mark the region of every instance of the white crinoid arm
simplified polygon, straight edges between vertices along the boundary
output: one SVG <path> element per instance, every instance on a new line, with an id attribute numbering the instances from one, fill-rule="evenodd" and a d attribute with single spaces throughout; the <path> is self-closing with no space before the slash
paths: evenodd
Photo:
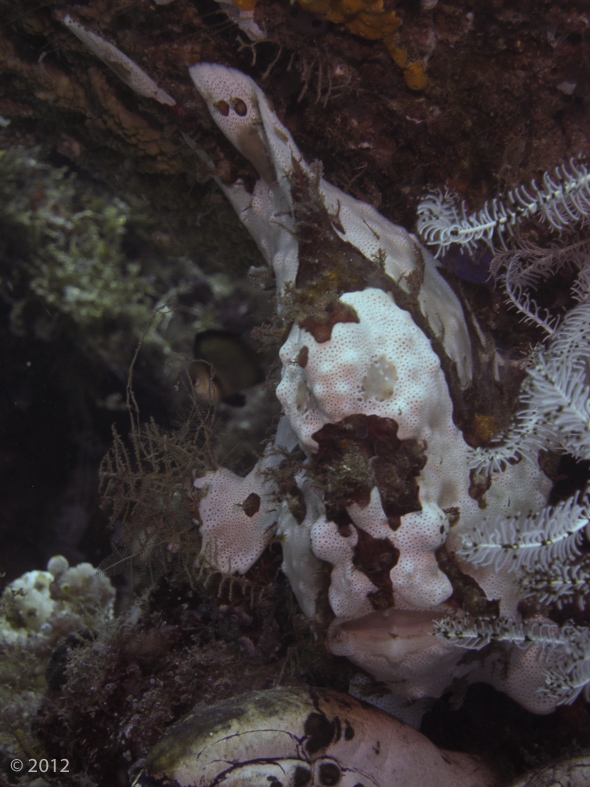
<path id="1" fill-rule="evenodd" d="M 571 310 L 555 329 L 547 348 L 536 352 L 536 361 L 527 371 L 520 398 L 521 408 L 512 427 L 498 444 L 471 452 L 470 464 L 478 473 L 503 471 L 509 464 L 520 459 L 536 462 L 539 450 L 549 450 L 570 454 L 579 460 L 590 460 L 590 302 L 583 302 Z"/>
<path id="2" fill-rule="evenodd" d="M 547 223 L 558 232 L 567 227 L 586 222 L 590 219 L 590 171 L 582 160 L 572 158 L 568 163 L 560 165 L 551 173 L 544 173 L 540 187 L 534 179 L 528 186 L 522 185 L 511 191 L 504 197 L 487 201 L 478 212 L 468 213 L 465 203 L 459 203 L 455 195 L 448 191 L 436 191 L 428 195 L 419 203 L 417 211 L 417 231 L 427 245 L 437 246 L 437 256 L 445 252 L 454 244 L 464 246 L 473 251 L 480 240 L 494 250 L 507 248 L 507 240 L 512 237 L 520 224 L 528 218 L 536 218 Z"/>
<path id="3" fill-rule="evenodd" d="M 590 502 L 586 494 L 547 508 L 536 514 L 529 513 L 511 517 L 500 515 L 482 521 L 470 534 L 462 536 L 462 543 L 457 552 L 459 558 L 476 566 L 491 566 L 496 571 L 503 569 L 516 570 L 522 567 L 548 566 L 554 561 L 566 562 L 579 556 L 582 543 L 588 535 L 590 522 Z"/>
<path id="4" fill-rule="evenodd" d="M 567 314 L 555 332 L 546 351 L 539 354 L 538 362 L 528 373 L 523 401 L 528 409 L 540 415 L 540 434 L 544 434 L 544 441 L 547 447 L 563 451 L 581 460 L 590 458 L 590 303 L 582 303 Z"/>
<path id="5" fill-rule="evenodd" d="M 580 610 L 584 610 L 590 602 L 590 559 L 588 555 L 583 555 L 577 562 L 571 563 L 554 562 L 547 565 L 536 565 L 521 568 L 519 583 L 525 594 L 525 598 L 533 599 L 540 605 L 555 605 L 559 610 L 565 605 L 575 604 Z"/>

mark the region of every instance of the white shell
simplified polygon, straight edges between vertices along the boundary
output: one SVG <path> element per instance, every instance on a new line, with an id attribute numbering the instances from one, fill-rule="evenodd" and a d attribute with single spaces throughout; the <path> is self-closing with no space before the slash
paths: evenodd
<path id="1" fill-rule="evenodd" d="M 513 783 L 510 787 L 587 787 L 590 783 L 590 753 L 586 751 L 582 755 L 552 763 L 533 772 Z"/>
<path id="2" fill-rule="evenodd" d="M 377 709 L 338 692 L 312 688 L 292 689 L 287 688 L 252 693 L 221 702 L 209 708 L 198 708 L 171 728 L 148 756 L 144 770 L 135 782 L 136 787 L 171 784 L 187 787 L 331 787 L 390 787 L 416 785 L 423 787 L 491 787 L 496 781 L 475 757 L 440 750 L 420 733 Z"/>

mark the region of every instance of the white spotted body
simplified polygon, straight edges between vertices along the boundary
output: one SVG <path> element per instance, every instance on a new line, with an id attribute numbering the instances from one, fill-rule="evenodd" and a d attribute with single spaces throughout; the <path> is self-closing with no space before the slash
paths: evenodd
<path id="1" fill-rule="evenodd" d="M 517 575 L 500 560 L 475 560 L 482 531 L 511 518 L 521 527 L 541 527 L 551 485 L 531 447 L 532 461 L 505 462 L 478 475 L 482 452 L 471 449 L 458 425 L 474 379 L 470 333 L 461 304 L 439 272 L 431 255 L 407 232 L 328 183 L 304 159 L 257 84 L 243 74 L 219 65 L 197 64 L 189 72 L 220 129 L 261 175 L 251 193 L 240 183 L 222 187 L 276 275 L 280 311 L 292 326 L 280 353 L 283 373 L 276 392 L 284 410 L 274 444 L 246 479 L 233 478 L 231 494 L 226 494 L 228 471 L 220 470 L 194 482 L 204 493 L 200 508 L 206 559 L 223 570 L 235 565 L 244 574 L 274 535 L 282 542 L 283 567 L 305 615 L 316 618 L 325 584 L 333 619 L 327 634 L 331 652 L 350 659 L 407 701 L 440 696 L 457 679 L 489 682 L 535 713 L 547 713 L 579 693 L 590 662 L 590 638 L 568 636 L 539 612 L 532 621 L 523 621 L 520 603 L 525 596 Z M 253 492 L 265 503 L 254 517 L 236 513 Z M 475 622 L 494 647 L 477 650 L 468 635 Z M 286 478 L 282 467 L 296 447 L 305 457 Z M 552 647 L 537 639 L 535 631 L 556 631 Z M 322 236 L 321 249 L 305 236 L 311 221 L 312 237 Z M 293 507 L 293 482 L 299 502 Z M 571 667 L 578 677 L 570 687 Z"/>

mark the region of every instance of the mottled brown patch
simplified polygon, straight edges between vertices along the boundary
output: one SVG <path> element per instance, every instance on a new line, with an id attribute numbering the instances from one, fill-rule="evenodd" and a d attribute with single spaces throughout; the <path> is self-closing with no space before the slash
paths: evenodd
<path id="1" fill-rule="evenodd" d="M 248 111 L 247 104 L 240 98 L 234 98 L 232 102 L 232 107 L 237 114 L 242 117 L 246 115 Z"/>
<path id="2" fill-rule="evenodd" d="M 244 501 L 242 504 L 242 508 L 245 514 L 249 517 L 254 516 L 260 509 L 261 497 L 256 493 L 252 492 Z"/>
<path id="3" fill-rule="evenodd" d="M 229 104 L 223 100 L 218 100 L 214 105 L 217 110 L 224 116 L 228 116 L 230 109 Z"/>
<path id="4" fill-rule="evenodd" d="M 307 365 L 309 357 L 309 347 L 305 344 L 300 350 L 297 356 L 296 362 L 301 368 L 305 368 Z"/>
<path id="5" fill-rule="evenodd" d="M 427 460 L 424 452 L 425 447 L 416 440 L 401 440 L 397 437 L 398 423 L 392 419 L 380 418 L 376 416 L 368 416 L 369 435 L 373 452 L 372 466 L 376 484 L 379 490 L 384 511 L 393 530 L 399 528 L 401 516 L 421 508 L 419 500 L 419 487 L 416 479 Z"/>
<path id="6" fill-rule="evenodd" d="M 385 610 L 394 605 L 393 589 L 389 573 L 398 560 L 399 552 L 388 539 L 376 539 L 356 526 L 347 509 L 352 503 L 364 507 L 369 504 L 373 490 L 376 486 L 389 524 L 393 531 L 399 527 L 402 515 L 421 510 L 417 477 L 426 462 L 423 445 L 415 440 L 398 440 L 398 425 L 394 420 L 372 415 L 355 414 L 335 424 L 327 424 L 312 435 L 318 444 L 318 451 L 310 460 L 309 473 L 326 503 L 326 517 L 337 525 L 340 535 L 348 538 L 355 530 L 359 536 L 353 559 L 356 568 L 370 578 L 377 590 L 368 595 L 375 610 Z"/>
<path id="7" fill-rule="evenodd" d="M 295 489 L 292 494 L 291 494 L 285 498 L 289 511 L 295 519 L 298 524 L 302 524 L 305 518 L 307 508 L 306 507 L 304 496 L 300 489 L 294 484 Z"/>
<path id="8" fill-rule="evenodd" d="M 322 488 L 326 502 L 334 508 L 349 505 L 354 502 L 362 506 L 368 505 L 373 487 L 378 486 L 384 511 L 393 530 L 400 526 L 400 517 L 412 511 L 420 511 L 419 492 L 417 477 L 426 463 L 424 448 L 417 440 L 399 440 L 397 436 L 398 424 L 392 419 L 357 414 L 348 417 L 336 424 L 327 424 L 313 435 L 320 448 L 310 464 L 310 471 L 314 479 Z"/>
<path id="9" fill-rule="evenodd" d="M 448 519 L 450 528 L 454 526 L 459 522 L 461 514 L 459 507 L 448 507 L 443 509 Z"/>
<path id="10" fill-rule="evenodd" d="M 333 762 L 325 762 L 320 764 L 319 769 L 319 782 L 322 787 L 334 787 L 340 783 L 342 774 L 340 768 Z"/>
<path id="11" fill-rule="evenodd" d="M 489 600 L 483 590 L 473 578 L 462 572 L 455 560 L 455 556 L 443 546 L 436 553 L 436 557 L 439 567 L 449 579 L 453 587 L 453 592 L 450 601 L 466 612 L 475 617 L 483 616 L 493 618 L 499 617 L 500 609 L 498 600 Z"/>
<path id="12" fill-rule="evenodd" d="M 366 442 L 368 435 L 366 416 L 352 416 L 337 424 L 327 424 L 313 435 L 319 446 L 318 451 L 310 463 L 310 473 L 313 479 L 321 488 L 328 508 L 333 509 L 332 516 L 336 516 L 337 510 L 355 502 L 363 506 L 368 504 L 374 483 L 373 473 L 370 464 L 371 448 Z"/>
<path id="13" fill-rule="evenodd" d="M 308 716 L 304 724 L 304 731 L 307 739 L 305 743 L 305 750 L 310 755 L 315 754 L 321 750 L 327 748 L 332 742 L 334 735 L 334 725 L 323 713 L 315 712 L 311 712 Z"/>
<path id="14" fill-rule="evenodd" d="M 377 539 L 357 527 L 358 541 L 354 550 L 353 563 L 356 568 L 367 576 L 378 589 L 368 594 L 369 599 L 375 610 L 384 610 L 393 606 L 394 600 L 393 586 L 390 576 L 390 571 L 397 563 L 400 553 L 388 539 Z"/>
<path id="15" fill-rule="evenodd" d="M 471 470 L 470 475 L 470 481 L 469 494 L 473 499 L 477 501 L 479 508 L 483 509 L 487 507 L 487 503 L 484 496 L 491 485 L 491 475 L 487 473 L 477 473 L 476 470 Z"/>
<path id="16" fill-rule="evenodd" d="M 323 343 L 330 340 L 333 327 L 338 323 L 360 323 L 358 315 L 353 307 L 337 299 L 327 303 L 323 310 L 318 309 L 316 313 L 310 315 L 300 319 L 298 322 L 300 327 L 308 331 L 318 343 Z"/>

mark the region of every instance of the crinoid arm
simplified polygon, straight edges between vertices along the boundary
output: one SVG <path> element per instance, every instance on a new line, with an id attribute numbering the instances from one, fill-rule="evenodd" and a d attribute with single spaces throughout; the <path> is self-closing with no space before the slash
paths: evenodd
<path id="1" fill-rule="evenodd" d="M 512 238 L 521 224 L 529 218 L 535 218 L 546 223 L 559 232 L 568 227 L 587 222 L 590 217 L 590 172 L 586 164 L 580 159 L 573 158 L 566 164 L 561 164 L 551 173 L 545 172 L 539 186 L 534 179 L 529 185 L 522 185 L 508 192 L 504 198 L 497 198 L 487 201 L 479 211 L 469 212 L 465 203 L 460 201 L 452 192 L 438 190 L 426 196 L 418 205 L 417 232 L 427 245 L 437 247 L 436 256 L 443 254 L 455 244 L 474 250 L 479 242 L 483 242 L 493 251 L 507 248 L 507 241 Z"/>
<path id="2" fill-rule="evenodd" d="M 507 566 L 511 571 L 526 567 L 539 566 L 548 567 L 554 561 L 564 562 L 578 557 L 584 538 L 588 536 L 590 509 L 587 497 L 578 498 L 571 498 L 555 506 L 547 508 L 537 514 L 523 514 L 512 517 L 497 516 L 492 520 L 484 520 L 471 534 L 462 536 L 462 544 L 457 553 L 460 558 L 478 566 L 491 566 L 496 572 Z"/>

